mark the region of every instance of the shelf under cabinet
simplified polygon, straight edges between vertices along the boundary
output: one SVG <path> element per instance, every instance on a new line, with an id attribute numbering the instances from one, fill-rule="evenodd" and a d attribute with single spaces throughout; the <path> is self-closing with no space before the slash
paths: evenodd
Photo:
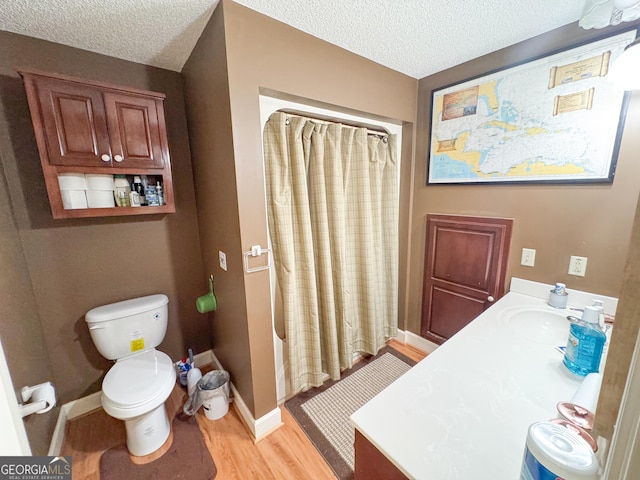
<path id="1" fill-rule="evenodd" d="M 126 216 L 152 214 L 160 214 L 175 213 L 175 205 L 163 205 L 161 206 L 122 207 L 103 208 L 69 209 L 63 209 L 53 213 L 54 218 L 58 219 L 73 218 L 87 218 L 94 217 L 117 216 Z"/>

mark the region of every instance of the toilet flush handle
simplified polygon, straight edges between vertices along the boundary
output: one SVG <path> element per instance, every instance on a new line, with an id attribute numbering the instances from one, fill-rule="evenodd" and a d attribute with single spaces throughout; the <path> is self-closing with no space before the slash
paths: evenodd
<path id="1" fill-rule="evenodd" d="M 88 328 L 91 330 L 104 329 L 107 327 L 100 325 L 93 325 Z"/>

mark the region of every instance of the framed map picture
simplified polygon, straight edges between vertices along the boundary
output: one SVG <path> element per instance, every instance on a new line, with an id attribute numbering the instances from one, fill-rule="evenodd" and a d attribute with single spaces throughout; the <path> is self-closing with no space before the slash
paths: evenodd
<path id="1" fill-rule="evenodd" d="M 618 151 L 629 96 L 607 79 L 610 65 L 635 38 L 637 32 L 633 30 L 440 89 L 433 91 L 427 184 L 458 184 L 519 182 L 556 183 L 590 182 L 605 183 L 613 181 Z"/>

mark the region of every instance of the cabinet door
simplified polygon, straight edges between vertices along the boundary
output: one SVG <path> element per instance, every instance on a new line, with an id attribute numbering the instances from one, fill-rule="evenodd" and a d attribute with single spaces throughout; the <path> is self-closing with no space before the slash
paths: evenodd
<path id="1" fill-rule="evenodd" d="M 513 220 L 509 219 L 434 215 L 429 214 L 427 218 L 427 238 L 426 242 L 421 336 L 440 345 L 464 327 L 504 294 L 506 272 Z"/>
<path id="2" fill-rule="evenodd" d="M 115 166 L 126 168 L 162 168 L 164 164 L 160 130 L 164 129 L 164 125 L 160 125 L 161 119 L 158 110 L 158 102 L 154 99 L 114 93 L 104 92 L 104 98 L 112 152 Z"/>
<path id="3" fill-rule="evenodd" d="M 43 124 L 49 163 L 53 165 L 66 166 L 110 166 L 111 157 L 104 106 L 101 92 L 91 87 L 86 87 L 78 84 L 45 79 L 38 79 L 37 84 L 38 98 Z"/>

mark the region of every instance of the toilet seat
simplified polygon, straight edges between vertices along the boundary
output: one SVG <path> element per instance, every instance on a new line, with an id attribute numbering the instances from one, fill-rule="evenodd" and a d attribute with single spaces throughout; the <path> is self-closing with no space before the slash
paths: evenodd
<path id="1" fill-rule="evenodd" d="M 119 360 L 107 373 L 102 384 L 102 405 L 106 412 L 113 417 L 124 420 L 144 414 L 164 403 L 175 386 L 176 374 L 173 363 L 167 354 L 153 349 Z"/>

